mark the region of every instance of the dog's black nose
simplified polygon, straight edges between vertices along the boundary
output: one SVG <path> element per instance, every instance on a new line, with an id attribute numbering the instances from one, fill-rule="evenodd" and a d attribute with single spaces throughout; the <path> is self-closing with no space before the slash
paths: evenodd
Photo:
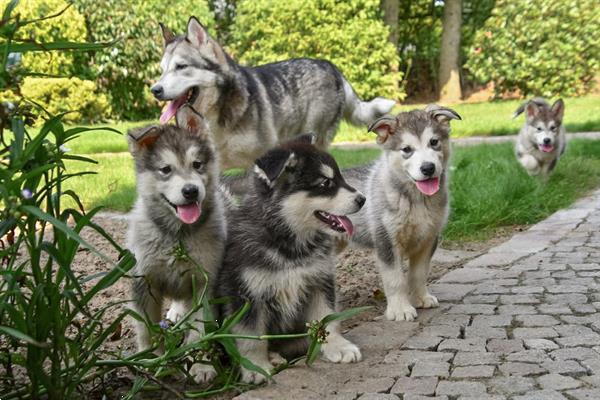
<path id="1" fill-rule="evenodd" d="M 364 204 L 365 204 L 366 198 L 364 195 L 360 194 L 355 197 L 355 201 L 361 209 Z"/>
<path id="2" fill-rule="evenodd" d="M 158 99 L 162 99 L 164 92 L 163 87 L 159 85 L 154 85 L 151 89 L 152 94 Z"/>
<path id="3" fill-rule="evenodd" d="M 435 164 L 430 162 L 426 162 L 421 165 L 420 170 L 425 176 L 431 176 L 434 174 L 435 170 Z"/>
<path id="4" fill-rule="evenodd" d="M 189 184 L 187 184 L 183 186 L 182 191 L 183 197 L 187 200 L 196 200 L 198 197 L 199 191 L 197 186 Z"/>
<path id="5" fill-rule="evenodd" d="M 544 138 L 543 141 L 544 144 L 547 145 L 551 144 L 551 139 L 549 138 Z"/>

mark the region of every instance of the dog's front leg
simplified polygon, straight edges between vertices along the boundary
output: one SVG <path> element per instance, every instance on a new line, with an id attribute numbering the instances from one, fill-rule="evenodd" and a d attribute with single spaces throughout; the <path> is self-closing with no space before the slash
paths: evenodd
<path id="1" fill-rule="evenodd" d="M 157 291 L 153 291 L 151 286 L 145 276 L 136 278 L 133 285 L 133 308 L 142 317 L 147 318 L 150 323 L 158 323 L 161 317 L 162 301 L 162 295 Z M 136 320 L 135 324 L 137 340 L 138 351 L 142 351 L 151 348 L 151 336 L 145 322 Z M 162 353 L 163 350 L 161 345 L 158 352 Z"/>
<path id="2" fill-rule="evenodd" d="M 217 375 L 216 371 L 212 365 L 202 362 L 191 365 L 190 373 L 196 382 L 200 384 L 212 381 Z M 192 343 L 203 337 L 205 330 L 203 320 L 203 310 L 201 309 L 190 316 L 190 322 L 192 326 L 187 335 L 186 339 L 186 343 Z M 186 313 L 190 309 L 188 307 L 182 315 Z M 183 304 L 190 304 L 184 301 Z M 208 361 L 206 358 L 202 361 Z"/>
<path id="3" fill-rule="evenodd" d="M 379 258 L 378 263 L 379 269 L 383 284 L 384 290 L 387 300 L 387 306 L 385 315 L 388 320 L 397 321 L 413 321 L 417 316 L 417 311 L 411 304 L 409 297 L 408 284 L 405 274 L 402 267 L 402 262 L 399 258 L 388 264 Z"/>
<path id="4" fill-rule="evenodd" d="M 342 336 L 340 330 L 340 321 L 332 321 L 326 328 L 328 335 L 325 343 L 322 344 L 321 349 L 322 354 L 325 359 L 331 362 L 338 363 L 347 363 L 360 361 L 362 357 L 360 350 L 357 346 Z M 322 292 L 317 292 L 309 305 L 309 309 L 307 314 L 308 322 L 316 320 L 320 321 L 326 316 L 335 312 L 335 294 L 333 293 L 329 296 Z M 335 287 L 333 275 L 330 286 L 331 290 Z"/>
<path id="5" fill-rule="evenodd" d="M 436 297 L 429 293 L 427 286 L 427 279 L 430 269 L 430 264 L 432 256 L 437 246 L 437 240 L 435 240 L 431 246 L 424 246 L 421 251 L 411 256 L 409 260 L 410 264 L 408 274 L 409 291 L 411 296 L 411 302 L 414 307 L 419 308 L 431 308 L 438 307 L 439 303 Z"/>
<path id="6" fill-rule="evenodd" d="M 273 366 L 269 360 L 268 341 L 264 340 L 242 339 L 236 339 L 236 343 L 241 356 L 249 360 L 255 365 L 270 373 Z M 266 328 L 260 315 L 253 315 L 251 323 L 247 317 L 246 320 L 241 322 L 232 329 L 233 333 L 240 335 L 249 335 L 256 336 L 266 334 Z M 258 384 L 263 382 L 268 378 L 259 372 L 254 371 L 241 367 L 242 381 L 253 384 Z"/>

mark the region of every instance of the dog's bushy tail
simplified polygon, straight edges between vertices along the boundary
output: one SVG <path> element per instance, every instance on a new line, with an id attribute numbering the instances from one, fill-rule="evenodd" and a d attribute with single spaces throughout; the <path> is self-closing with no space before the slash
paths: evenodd
<path id="1" fill-rule="evenodd" d="M 364 125 L 368 126 L 380 117 L 390 112 L 395 105 L 395 101 L 388 99 L 378 97 L 370 101 L 362 101 L 358 96 L 350 84 L 344 78 L 343 80 L 345 99 L 344 118 L 354 125 Z"/>
<path id="2" fill-rule="evenodd" d="M 516 118 L 525 111 L 526 106 L 531 102 L 536 104 L 539 107 L 544 107 L 548 108 L 550 107 L 546 100 L 540 97 L 536 97 L 532 99 L 525 102 L 521 104 L 513 114 L 512 119 Z"/>

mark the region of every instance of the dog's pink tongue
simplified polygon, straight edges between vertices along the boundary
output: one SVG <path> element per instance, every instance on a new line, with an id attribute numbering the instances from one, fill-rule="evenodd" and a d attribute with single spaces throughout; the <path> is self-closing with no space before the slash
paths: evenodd
<path id="1" fill-rule="evenodd" d="M 550 152 L 552 151 L 554 147 L 551 145 L 541 144 L 540 147 L 543 152 Z"/>
<path id="2" fill-rule="evenodd" d="M 168 102 L 166 107 L 162 113 L 159 120 L 161 124 L 165 124 L 174 116 L 181 105 L 183 105 L 186 100 L 186 96 L 185 95 Z"/>
<path id="3" fill-rule="evenodd" d="M 416 185 L 419 190 L 420 191 L 424 194 L 428 196 L 430 196 L 438 192 L 439 188 L 439 178 L 435 177 L 437 178 L 432 178 L 427 180 L 419 181 L 416 182 Z"/>
<path id="4" fill-rule="evenodd" d="M 353 233 L 353 225 L 351 221 L 348 217 L 344 216 L 336 216 L 337 220 L 344 228 L 348 235 L 352 235 Z"/>
<path id="5" fill-rule="evenodd" d="M 197 221 L 200 216 L 201 212 L 199 204 L 195 203 L 191 203 L 193 204 L 181 205 L 177 206 L 177 214 L 181 221 L 186 224 L 192 224 Z"/>

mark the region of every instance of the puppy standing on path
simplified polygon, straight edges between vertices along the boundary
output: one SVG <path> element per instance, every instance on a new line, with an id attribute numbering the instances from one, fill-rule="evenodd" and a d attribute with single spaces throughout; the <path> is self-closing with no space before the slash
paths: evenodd
<path id="1" fill-rule="evenodd" d="M 169 318 L 177 319 L 189 311 L 193 294 L 193 281 L 198 291 L 204 284 L 203 276 L 194 263 L 174 258 L 174 249 L 181 244 L 190 257 L 203 268 L 211 279 L 215 277 L 222 258 L 226 235 L 226 230 L 222 196 L 217 187 L 219 177 L 218 161 L 208 133 L 208 128 L 201 117 L 189 108 L 179 112 L 178 119 L 179 128 L 169 125 L 151 126 L 129 133 L 130 148 L 135 161 L 138 197 L 130 217 L 127 237 L 128 247 L 135 255 L 137 262 L 134 270 L 133 297 L 135 310 L 155 324 L 161 319 L 163 300 L 169 298 L 174 301 L 169 312 Z M 144 323 L 136 321 L 138 347 L 140 351 L 151 347 L 151 337 Z M 212 367 L 202 364 L 195 364 L 190 372 L 200 382 L 209 380 L 216 375 Z M 202 315 L 189 317 L 196 328 L 188 333 L 187 342 L 194 341 L 203 330 Z"/>
<path id="2" fill-rule="evenodd" d="M 232 315 L 248 301 L 252 308 L 234 328 L 234 333 L 251 335 L 305 333 L 307 323 L 335 312 L 335 235 L 353 234 L 353 224 L 347 216 L 360 210 L 366 198 L 344 180 L 334 159 L 311 144 L 312 136 L 306 135 L 271 150 L 255 162 L 254 183 L 250 193 L 230 217 L 227 245 L 223 264 L 215 287 L 219 297 L 228 296 L 234 301 L 223 306 L 223 316 Z M 305 343 L 283 341 L 282 346 L 291 346 L 296 348 L 278 348 L 276 343 L 254 340 L 238 340 L 237 345 L 241 354 L 266 371 L 272 368 L 269 358 L 269 350 L 276 350 L 292 357 L 306 353 Z M 324 357 L 331 362 L 355 362 L 361 359 L 359 348 L 341 336 L 339 323 L 334 322 L 326 326 L 329 334 L 321 349 Z M 246 382 L 260 383 L 265 379 L 264 375 L 242 368 L 242 379 Z"/>
<path id="3" fill-rule="evenodd" d="M 560 157 L 564 153 L 566 146 L 565 130 L 562 123 L 565 106 L 563 100 L 559 98 L 551 107 L 543 98 L 534 98 L 520 106 L 514 113 L 515 118 L 526 111 L 526 121 L 519 133 L 516 145 L 516 155 L 518 160 L 530 175 L 541 175 L 546 178 L 555 167 Z"/>
<path id="4" fill-rule="evenodd" d="M 431 259 L 436 249 L 439 237 L 447 219 L 448 209 L 447 169 L 450 155 L 449 120 L 461 118 L 453 110 L 430 104 L 425 110 L 415 110 L 381 118 L 369 128 L 377 134 L 377 141 L 383 149 L 383 154 L 373 166 L 356 170 L 353 176 L 349 174 L 349 182 L 363 186 L 368 199 L 366 206 L 356 217 L 356 232 L 351 238 L 352 242 L 375 249 L 387 302 L 386 317 L 390 320 L 413 320 L 417 315 L 416 308 L 438 307 L 438 301 L 426 288 Z M 408 259 L 408 275 L 403 272 L 403 260 Z"/>

